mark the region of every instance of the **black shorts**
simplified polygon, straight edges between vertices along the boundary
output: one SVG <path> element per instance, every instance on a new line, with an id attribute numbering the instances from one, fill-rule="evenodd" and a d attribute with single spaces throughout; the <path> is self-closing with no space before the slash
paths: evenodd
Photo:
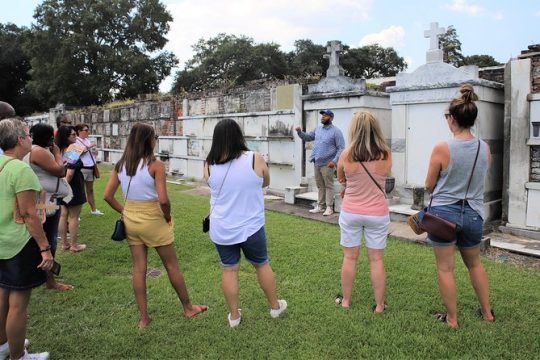
<path id="1" fill-rule="evenodd" d="M 32 237 L 19 253 L 10 259 L 0 259 L 0 288 L 11 290 L 24 290 L 34 288 L 45 283 L 48 273 L 36 267 L 41 263 L 42 259 L 39 247 Z"/>

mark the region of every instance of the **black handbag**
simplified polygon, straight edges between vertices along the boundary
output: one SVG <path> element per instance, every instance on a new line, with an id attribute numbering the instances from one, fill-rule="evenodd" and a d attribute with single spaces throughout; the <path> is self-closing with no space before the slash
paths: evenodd
<path id="1" fill-rule="evenodd" d="M 123 218 L 123 212 L 121 216 L 115 223 L 115 225 L 111 239 L 115 241 L 121 241 L 125 239 L 126 239 L 126 235 L 125 224 Z M 124 200 L 124 207 L 126 202 L 132 178 L 131 176 L 129 181 L 128 186 Z"/>
<path id="2" fill-rule="evenodd" d="M 112 240 L 117 241 L 121 241 L 125 239 L 126 237 L 125 225 L 122 217 L 115 222 L 115 225 L 113 233 L 111 237 Z"/>
<path id="3" fill-rule="evenodd" d="M 213 210 L 213 206 L 211 205 L 210 213 L 205 217 L 203 218 L 202 223 L 202 230 L 205 234 L 209 231 L 210 227 L 210 217 Z M 223 179 L 219 190 L 215 200 L 214 201 L 214 205 L 221 192 L 224 182 L 227 176 L 233 160 L 231 160 L 227 169 L 227 171 Z M 210 165 L 208 165 L 208 172 L 210 176 Z"/>

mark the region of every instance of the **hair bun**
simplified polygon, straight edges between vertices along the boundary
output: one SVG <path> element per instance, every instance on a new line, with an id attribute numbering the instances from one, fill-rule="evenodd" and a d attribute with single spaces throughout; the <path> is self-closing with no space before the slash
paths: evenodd
<path id="1" fill-rule="evenodd" d="M 461 98 L 465 104 L 471 102 L 476 101 L 479 99 L 477 94 L 474 91 L 474 87 L 470 84 L 465 84 L 460 88 Z"/>

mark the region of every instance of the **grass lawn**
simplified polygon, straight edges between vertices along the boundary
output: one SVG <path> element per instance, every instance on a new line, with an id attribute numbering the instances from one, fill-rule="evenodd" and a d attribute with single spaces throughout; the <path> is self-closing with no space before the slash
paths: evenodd
<path id="1" fill-rule="evenodd" d="M 101 199 L 110 168 L 101 166 L 102 178 L 95 183 L 99 209 L 105 211 L 105 216 L 91 216 L 86 204 L 81 215 L 80 240 L 88 245 L 87 251 L 76 254 L 59 251 L 57 259 L 62 265 L 62 279 L 77 286 L 72 292 L 59 293 L 39 288 L 34 291 L 29 309 L 30 316 L 27 336 L 32 341 L 30 351 L 50 351 L 52 359 L 181 359 L 188 358 L 213 359 L 234 358 L 241 359 L 410 358 L 498 358 L 531 359 L 540 357 L 540 273 L 484 259 L 490 280 L 492 299 L 497 318 L 495 323 L 484 323 L 476 314 L 478 305 L 463 265 L 459 261 L 456 270 L 459 295 L 460 329 L 452 330 L 434 320 L 430 313 L 443 309 L 438 293 L 433 255 L 430 248 L 390 239 L 385 256 L 388 312 L 381 316 L 372 315 L 373 299 L 365 250 L 361 255 L 351 309 L 347 312 L 334 304 L 334 297 L 340 290 L 340 269 L 342 254 L 339 244 L 339 230 L 337 226 L 298 218 L 290 215 L 268 212 L 266 225 L 271 263 L 276 274 L 279 296 L 289 301 L 289 309 L 278 319 L 270 319 L 268 306 L 257 283 L 254 269 L 243 259 L 240 275 L 242 323 L 238 329 L 230 329 L 226 318 L 228 311 L 220 288 L 221 272 L 218 256 L 208 236 L 201 231 L 201 221 L 208 208 L 208 198 L 183 193 L 185 186 L 169 185 L 175 228 L 177 253 L 193 302 L 209 304 L 209 311 L 191 320 L 183 318 L 180 304 L 165 275 L 147 280 L 149 309 L 154 322 L 142 332 L 136 328 L 138 317 L 130 282 L 131 260 L 126 242 L 116 243 L 109 239 L 117 216 Z M 150 251 L 149 267 L 163 268 L 155 252 Z"/>

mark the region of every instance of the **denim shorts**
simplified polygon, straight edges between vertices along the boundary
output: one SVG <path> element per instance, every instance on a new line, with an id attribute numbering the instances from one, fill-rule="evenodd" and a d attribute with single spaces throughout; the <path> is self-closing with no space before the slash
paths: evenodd
<path id="1" fill-rule="evenodd" d="M 241 243 L 230 245 L 222 245 L 214 243 L 221 259 L 221 263 L 223 267 L 231 267 L 237 265 L 240 261 L 240 249 L 248 261 L 254 265 L 258 265 L 258 266 L 266 264 L 269 260 L 267 253 L 267 241 L 264 226 L 247 238 L 247 240 Z"/>
<path id="2" fill-rule="evenodd" d="M 462 204 L 449 204 L 451 205 L 434 206 L 430 209 L 432 213 L 442 218 L 457 224 L 456 239 L 450 242 L 447 242 L 431 234 L 428 234 L 428 243 L 434 246 L 446 246 L 455 245 L 460 248 L 472 248 L 477 247 L 480 245 L 483 233 L 483 220 L 479 214 L 468 205 L 464 205 L 464 210 L 463 217 L 461 214 Z"/>

